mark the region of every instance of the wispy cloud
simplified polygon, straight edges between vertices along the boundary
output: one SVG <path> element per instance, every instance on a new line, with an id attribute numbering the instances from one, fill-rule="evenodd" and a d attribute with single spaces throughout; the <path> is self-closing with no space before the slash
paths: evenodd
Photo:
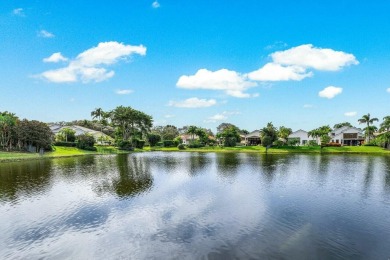
<path id="1" fill-rule="evenodd" d="M 304 103 L 303 108 L 310 109 L 308 108 L 312 108 L 315 106 L 311 104 L 305 104 Z"/>
<path id="2" fill-rule="evenodd" d="M 176 116 L 174 115 L 168 114 L 163 116 L 166 118 L 172 118 Z"/>
<path id="3" fill-rule="evenodd" d="M 216 100 L 214 99 L 201 99 L 194 97 L 195 98 L 191 98 L 181 101 L 172 101 L 174 100 L 169 101 L 168 106 L 170 106 L 182 108 L 203 108 L 213 106 L 217 104 Z"/>
<path id="4" fill-rule="evenodd" d="M 348 117 L 353 117 L 357 115 L 357 112 L 353 111 L 354 112 L 347 112 L 343 114 Z"/>
<path id="5" fill-rule="evenodd" d="M 55 36 L 54 34 L 45 30 L 42 30 L 38 32 L 38 36 L 44 38 L 54 38 Z"/>
<path id="6" fill-rule="evenodd" d="M 152 3 L 152 7 L 155 8 L 159 8 L 160 7 L 160 3 L 157 1 L 155 1 Z"/>
<path id="7" fill-rule="evenodd" d="M 203 121 L 206 123 L 215 123 L 215 122 L 227 120 L 231 115 L 236 115 L 241 114 L 240 112 L 236 111 L 224 111 L 224 112 L 216 114 L 212 116 L 207 118 L 207 119 Z"/>
<path id="8" fill-rule="evenodd" d="M 390 93 L 390 88 L 389 89 L 388 87 L 387 92 Z"/>
<path id="9" fill-rule="evenodd" d="M 14 15 L 24 17 L 25 15 L 24 13 L 24 9 L 22 8 L 17 8 L 12 11 L 12 12 Z"/>
<path id="10" fill-rule="evenodd" d="M 133 93 L 134 91 L 130 89 L 119 89 L 115 91 L 116 94 L 121 95 L 127 95 Z"/>
<path id="11" fill-rule="evenodd" d="M 41 78 L 54 83 L 61 83 L 78 82 L 80 81 L 84 83 L 93 82 L 100 82 L 108 79 L 114 76 L 115 72 L 106 68 L 110 65 L 114 64 L 121 60 L 125 60 L 135 54 L 142 55 L 142 56 L 146 55 L 146 48 L 142 45 L 137 46 L 127 45 L 113 41 L 110 42 L 104 42 L 100 43 L 95 47 L 89 49 L 81 53 L 74 59 L 70 60 L 68 66 L 62 68 L 46 71 L 37 76 L 41 77 Z"/>
<path id="12" fill-rule="evenodd" d="M 325 98 L 331 99 L 335 97 L 337 95 L 341 94 L 343 89 L 339 87 L 332 86 L 328 86 L 318 93 L 319 96 Z"/>
<path id="13" fill-rule="evenodd" d="M 48 63 L 56 63 L 62 61 L 66 61 L 69 59 L 65 57 L 59 52 L 55 53 L 52 54 L 52 55 L 48 57 L 43 59 L 43 62 Z"/>

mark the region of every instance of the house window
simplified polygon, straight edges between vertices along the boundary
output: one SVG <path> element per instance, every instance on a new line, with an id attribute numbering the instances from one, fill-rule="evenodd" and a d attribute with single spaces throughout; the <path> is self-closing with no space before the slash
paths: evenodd
<path id="1" fill-rule="evenodd" d="M 336 139 L 336 143 L 339 143 L 339 139 Z"/>
<path id="2" fill-rule="evenodd" d="M 302 140 L 302 144 L 305 145 L 307 142 L 307 140 Z"/>

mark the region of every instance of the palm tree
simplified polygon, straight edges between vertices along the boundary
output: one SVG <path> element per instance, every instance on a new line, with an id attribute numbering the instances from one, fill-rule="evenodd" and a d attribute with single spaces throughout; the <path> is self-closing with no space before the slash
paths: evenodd
<path id="1" fill-rule="evenodd" d="M 187 132 L 187 134 L 191 134 L 192 143 L 194 140 L 194 136 L 197 132 L 198 130 L 196 126 L 189 126 Z"/>
<path id="2" fill-rule="evenodd" d="M 370 142 L 370 133 L 372 129 L 370 129 L 370 124 L 372 124 L 376 121 L 379 121 L 378 118 L 371 118 L 370 113 L 366 114 L 368 115 L 363 115 L 361 119 L 358 120 L 359 124 L 365 123 L 367 124 L 366 131 L 367 129 L 368 131 L 368 135 L 367 134 L 367 130 L 366 132 L 366 136 L 368 137 L 368 142 Z"/>
<path id="3" fill-rule="evenodd" d="M 383 122 L 379 125 L 381 126 L 379 130 L 379 131 L 383 132 L 390 131 L 390 116 L 387 116 L 383 118 Z"/>
<path id="4" fill-rule="evenodd" d="M 104 117 L 105 112 L 100 108 L 95 108 L 95 110 L 91 112 L 92 119 L 98 118 L 98 120 L 101 126 L 101 134 L 103 130 L 103 124 L 101 119 L 103 115 Z M 100 140 L 101 142 L 102 143 L 103 136 L 102 134 Z"/>

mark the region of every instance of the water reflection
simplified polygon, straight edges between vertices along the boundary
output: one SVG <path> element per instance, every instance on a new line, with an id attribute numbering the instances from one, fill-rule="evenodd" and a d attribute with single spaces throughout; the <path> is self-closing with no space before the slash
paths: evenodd
<path id="1" fill-rule="evenodd" d="M 50 188 L 51 178 L 52 160 L 40 160 L 38 161 L 15 162 L 11 163 L 4 163 L 0 165 L 0 203 L 5 201 L 16 201 L 20 196 L 24 196 L 28 197 L 35 196 L 44 192 Z"/>
<path id="2" fill-rule="evenodd" d="M 330 155 L 268 155 L 229 153 L 224 154 L 184 153 L 147 153 L 73 158 L 0 165 L 0 255 L 0 259 L 39 258 L 108 259 L 134 258 L 139 259 L 325 259 L 387 259 L 390 235 L 390 161 L 385 157 Z"/>
<path id="3" fill-rule="evenodd" d="M 150 165 L 145 158 L 135 156 L 127 155 L 118 155 L 116 158 L 117 166 L 116 164 L 117 174 L 110 175 L 97 187 L 95 189 L 99 194 L 106 192 L 114 193 L 119 197 L 123 199 L 134 196 L 139 195 L 144 192 L 148 192 L 153 185 L 153 178 L 151 174 Z"/>

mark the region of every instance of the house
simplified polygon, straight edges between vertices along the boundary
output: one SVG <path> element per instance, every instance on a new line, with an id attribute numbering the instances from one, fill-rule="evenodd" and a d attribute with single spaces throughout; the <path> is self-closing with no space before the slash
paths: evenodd
<path id="1" fill-rule="evenodd" d="M 84 134 L 88 134 L 93 136 L 98 144 L 105 144 L 109 143 L 114 140 L 109 136 L 100 131 L 93 130 L 91 129 L 76 125 L 67 126 L 63 126 L 58 124 L 53 124 L 48 126 L 55 135 L 59 133 L 62 129 L 67 128 L 72 130 L 75 131 L 75 136 L 81 135 Z"/>
<path id="2" fill-rule="evenodd" d="M 310 136 L 309 138 L 308 132 L 305 131 L 301 129 L 292 133 L 288 136 L 288 140 L 294 140 L 294 139 L 298 141 L 300 146 L 305 145 L 310 141 L 317 141 L 316 139 Z"/>
<path id="3" fill-rule="evenodd" d="M 249 146 L 253 145 L 257 145 L 261 144 L 260 133 L 260 131 L 258 130 L 256 130 L 246 135 L 245 136 L 245 145 Z"/>
<path id="4" fill-rule="evenodd" d="M 184 145 L 187 145 L 191 143 L 191 141 L 195 140 L 199 140 L 199 136 L 195 135 L 184 134 L 180 135 L 181 140 L 182 139 Z"/>
<path id="5" fill-rule="evenodd" d="M 355 146 L 363 144 L 365 139 L 361 129 L 355 127 L 343 126 L 343 127 L 336 129 L 335 129 L 329 134 L 331 138 L 331 142 L 338 143 L 339 143 L 344 146 Z"/>

